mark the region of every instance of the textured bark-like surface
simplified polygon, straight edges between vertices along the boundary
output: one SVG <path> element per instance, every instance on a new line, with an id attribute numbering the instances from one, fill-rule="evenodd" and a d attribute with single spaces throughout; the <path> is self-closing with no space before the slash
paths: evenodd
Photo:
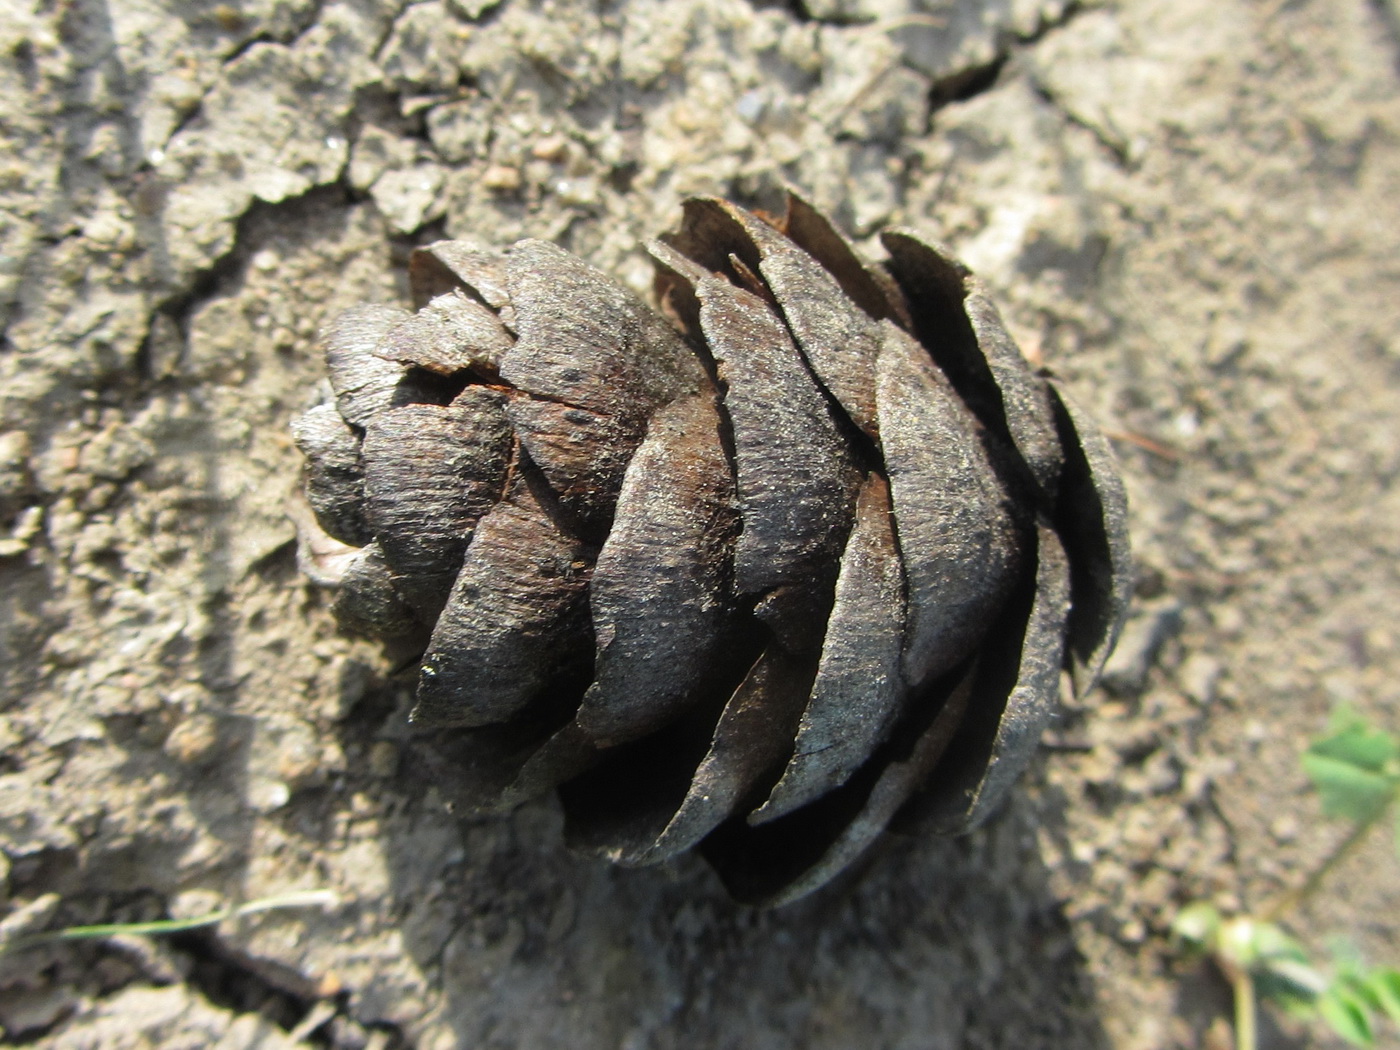
<path id="1" fill-rule="evenodd" d="M 893 531 L 889 486 L 883 478 L 871 474 L 861 488 L 854 525 L 841 558 L 832 611 L 828 621 L 815 681 L 797 730 L 790 761 L 766 802 L 751 815 L 755 823 L 780 816 L 844 783 L 885 736 L 907 699 L 900 663 L 904 644 L 906 619 L 904 574 Z"/>
<path id="2" fill-rule="evenodd" d="M 1086 421 L 1071 399 L 1055 384 L 1050 387 L 1066 459 L 1062 495 L 1056 514 L 1067 527 L 1062 531 L 1071 554 L 1072 605 L 1068 629 L 1076 691 L 1083 692 L 1097 679 L 1125 621 L 1129 596 L 1124 589 L 1128 584 L 1127 504 L 1125 491 L 1113 465 L 1112 453 L 1105 438 Z"/>
<path id="3" fill-rule="evenodd" d="M 169 944 L 48 944 L 0 960 L 0 1041 L 46 1047 L 289 1046 L 303 1036 L 333 1048 L 458 1046 L 788 1050 L 1062 1046 L 1110 1050 L 1185 1050 L 1218 1042 L 1219 988 L 1174 966 L 1163 923 L 1184 899 L 1253 904 L 1287 890 L 1335 843 L 1296 758 L 1342 699 L 1389 727 L 1400 660 L 1389 613 L 1400 603 L 1394 318 L 1400 250 L 1400 97 L 1393 3 L 990 0 L 807 0 L 800 6 L 738 0 L 559 0 L 18 2 L 0 21 L 0 678 L 0 907 L 7 931 L 204 914 L 228 904 L 324 887 L 338 906 L 265 911 Z M 887 836 L 803 901 L 760 912 L 734 905 L 708 864 L 681 850 L 659 867 L 631 870 L 563 848 L 619 809 L 555 801 L 548 786 L 605 767 L 574 721 L 597 644 L 559 672 L 559 688 L 510 727 L 456 730 L 457 760 L 429 768 L 408 717 L 428 629 L 404 602 L 379 548 L 319 538 L 297 568 L 290 505 L 305 463 L 286 426 L 326 396 L 322 333 L 361 315 L 391 324 L 457 290 L 516 330 L 498 247 L 531 238 L 558 243 L 648 300 L 654 275 L 637 243 L 675 226 L 685 197 L 715 195 L 776 216 L 793 181 L 810 203 L 779 222 L 863 312 L 913 328 L 892 274 L 851 254 L 879 255 L 882 226 L 932 235 L 977 274 L 1016 342 L 1110 437 L 1131 501 L 1137 601 L 1097 691 L 1066 697 L 1009 806 L 960 839 Z M 1113 508 L 1059 503 L 1099 456 L 1071 437 L 1054 514 L 1071 561 L 1071 662 L 1092 671 L 1110 631 L 1112 545 L 1081 541 Z M 1338 870 L 1301 932 L 1347 931 L 1370 961 L 1400 959 L 1392 844 L 1379 835 Z M 373 357 L 385 329 L 359 336 L 364 376 L 331 369 L 352 434 L 383 404 L 449 404 L 463 381 Z M 772 754 L 720 814 L 760 806 L 782 773 L 814 683 L 821 650 L 804 654 Z M 985 443 L 1010 494 L 1036 486 L 1009 406 L 1005 431 L 987 414 Z M 1261 1042 L 1334 1050 L 1328 1035 L 1279 1015 L 1263 1019 Z M 762 635 L 723 669 L 713 688 L 731 696 L 769 639 Z M 664 278 L 668 306 L 698 339 L 698 303 Z M 685 774 L 692 804 L 722 767 L 701 758 Z M 359 630 L 400 630 L 388 647 L 345 634 L 359 609 Z M 748 291 L 765 285 L 758 258 L 738 251 Z M 1056 441 L 1074 420 L 1051 405 Z M 915 739 L 911 712 L 888 739 Z M 939 360 L 958 395 L 975 389 Z"/>
<path id="4" fill-rule="evenodd" d="M 380 632 L 389 637 L 421 631 L 422 622 L 396 582 L 388 561 L 378 543 L 374 541 L 348 555 L 345 566 L 338 571 L 336 580 L 337 594 L 333 607 L 337 621 L 348 631 L 361 634 Z"/>
<path id="5" fill-rule="evenodd" d="M 717 277 L 707 276 L 696 286 L 700 316 L 724 389 L 724 406 L 735 436 L 735 469 L 743 528 L 734 553 L 736 586 L 741 594 L 771 596 L 766 621 L 792 650 L 818 644 L 821 611 L 830 601 L 834 561 L 850 526 L 858 475 L 852 454 L 782 322 L 756 296 Z"/>
<path id="6" fill-rule="evenodd" d="M 920 691 L 914 698 L 915 711 L 899 744 L 878 752 L 856 775 L 815 802 L 784 817 L 755 826 L 731 821 L 700 846 L 732 894 L 739 898 L 777 905 L 795 901 L 833 878 L 872 844 L 935 766 L 967 712 L 973 682 L 972 673 L 960 668 L 944 681 Z"/>
<path id="7" fill-rule="evenodd" d="M 928 245 L 913 231 L 894 230 L 883 233 L 880 240 L 890 254 L 890 269 L 906 295 L 914 329 L 965 403 L 996 437 L 1009 441 L 1023 460 L 1019 465 L 1048 498 L 1054 498 L 1062 456 L 1045 384 L 1032 374 L 1024 355 L 1009 337 L 1000 316 L 977 279 L 945 251 Z"/>
<path id="8" fill-rule="evenodd" d="M 756 260 L 756 268 L 778 305 L 779 313 L 806 362 L 830 396 L 834 397 L 849 418 L 873 439 L 877 434 L 875 402 L 875 363 L 880 347 L 880 331 L 876 320 L 845 294 L 838 279 L 815 257 L 762 220 L 735 207 L 716 203 L 701 213 L 693 208 L 686 212 L 688 222 L 674 242 L 697 259 L 715 256 L 731 243 Z M 733 231 L 712 229 L 727 222 L 733 225 Z M 707 241 L 720 244 L 718 251 L 708 249 Z M 710 221 L 697 220 L 697 215 L 705 215 Z M 883 314 L 881 302 L 875 308 Z"/>
<path id="9" fill-rule="evenodd" d="M 661 727 L 690 705 L 713 672 L 733 606 L 731 551 L 739 520 L 735 512 L 733 484 L 721 440 L 719 415 L 711 394 L 677 400 L 655 415 L 624 479 L 614 526 L 599 554 L 589 590 L 598 649 L 593 679 L 577 716 L 580 726 L 602 745 L 613 745 Z"/>
<path id="10" fill-rule="evenodd" d="M 365 520 L 375 535 L 404 595 L 430 621 L 444 603 L 477 522 L 500 497 L 511 453 L 511 436 L 502 408 L 503 396 L 493 391 L 471 388 L 447 406 L 414 403 L 381 410 L 368 422 L 363 443 Z"/>
<path id="11" fill-rule="evenodd" d="M 475 248 L 462 241 L 440 241 L 416 250 L 409 259 L 409 280 L 415 307 L 420 310 L 439 295 L 466 289 L 497 315 L 503 326 L 513 332 L 516 321 L 506 284 L 504 258 L 500 253 Z"/>
<path id="12" fill-rule="evenodd" d="M 530 706 L 558 667 L 576 654 L 588 637 L 578 635 L 591 559 L 589 550 L 563 528 L 547 504 L 551 501 L 541 480 L 524 476 L 514 483 L 508 499 L 495 505 L 477 525 L 453 586 L 421 666 L 414 720 L 426 726 L 473 726 L 502 721 Z"/>
<path id="13" fill-rule="evenodd" d="M 518 342 L 503 363 L 502 377 L 523 391 L 602 414 L 644 421 L 653 409 L 696 388 L 702 372 L 679 338 L 631 293 L 563 249 L 542 242 L 527 241 L 515 246 L 505 259 L 506 289 L 516 309 Z"/>
<path id="14" fill-rule="evenodd" d="M 986 819 L 1011 783 L 1021 774 L 1032 752 L 1026 742 L 1038 741 L 1057 711 L 1070 602 L 1069 563 L 1056 532 L 1042 525 L 1038 529 L 1035 571 L 1008 604 L 1001 620 L 994 627 L 972 682 L 967 715 L 949 744 L 950 756 L 921 787 L 917 808 L 922 825 L 945 834 L 963 833 Z"/>
<path id="15" fill-rule="evenodd" d="M 578 519 L 585 531 L 606 530 L 627 464 L 640 441 L 651 412 L 684 393 L 694 391 L 701 383 L 701 371 L 678 337 L 630 293 L 578 259 L 550 244 L 528 241 L 515 246 L 504 260 L 505 289 L 516 312 L 517 341 L 501 360 L 500 377 L 529 397 L 513 397 L 509 410 L 522 444 L 544 473 L 566 509 Z"/>
<path id="16" fill-rule="evenodd" d="M 763 779 L 772 777 L 790 752 L 804 702 L 816 674 L 816 665 L 811 656 L 795 656 L 775 645 L 762 654 L 725 704 L 706 750 L 684 794 L 652 845 L 638 855 L 639 860 L 664 860 L 694 846 L 740 808 L 747 798 L 763 793 Z"/>
<path id="17" fill-rule="evenodd" d="M 378 411 L 394 402 L 398 386 L 406 371 L 402 366 L 377 355 L 379 344 L 396 326 L 411 321 L 411 315 L 399 308 L 366 304 L 352 308 L 339 315 L 325 330 L 324 337 L 327 373 L 336 396 L 337 408 L 347 424 L 363 428 Z"/>
<path id="18" fill-rule="evenodd" d="M 292 433 L 298 447 L 309 463 L 305 485 L 308 500 L 321 526 L 332 538 L 353 546 L 363 546 L 372 540 L 373 534 L 364 518 L 364 476 L 359 437 L 333 405 L 321 405 L 301 416 L 292 424 Z"/>
<path id="19" fill-rule="evenodd" d="M 1016 521 L 973 419 L 923 348 L 902 330 L 887 322 L 877 367 L 877 397 L 882 445 L 890 479 L 892 510 L 908 583 L 909 624 L 904 657 L 904 675 L 916 687 L 942 674 L 966 656 L 1015 582 L 1022 549 Z"/>
<path id="20" fill-rule="evenodd" d="M 376 354 L 404 364 L 413 365 L 438 374 L 450 375 L 469 370 L 488 376 L 498 374 L 502 357 L 513 346 L 514 340 L 496 314 L 485 305 L 468 298 L 460 289 L 455 288 L 431 300 L 415 314 L 394 326 L 375 347 Z"/>

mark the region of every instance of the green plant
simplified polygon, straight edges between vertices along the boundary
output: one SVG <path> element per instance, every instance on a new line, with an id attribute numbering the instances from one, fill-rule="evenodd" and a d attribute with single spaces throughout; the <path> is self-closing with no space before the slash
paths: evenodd
<path id="1" fill-rule="evenodd" d="M 1303 882 L 1256 913 L 1226 916 L 1206 902 L 1195 902 L 1180 910 L 1172 923 L 1173 936 L 1188 950 L 1209 956 L 1231 984 L 1234 1001 L 1236 1050 L 1255 1050 L 1257 1001 L 1263 997 L 1297 1016 L 1318 1016 L 1345 1040 L 1362 1048 L 1375 1045 L 1377 1022 L 1383 1017 L 1400 1026 L 1400 969 L 1367 966 L 1343 943 L 1333 947 L 1331 964 L 1324 970 L 1315 967 L 1300 944 L 1284 931 L 1279 922 L 1316 894 L 1328 874 L 1357 849 L 1375 827 L 1400 811 L 1400 738 L 1367 724 L 1353 709 L 1343 707 L 1334 712 L 1326 734 L 1311 743 L 1301 762 L 1319 795 L 1324 815 L 1351 822 L 1349 833 L 1310 870 Z M 1400 852 L 1400 818 L 1395 825 L 1396 847 Z"/>
<path id="2" fill-rule="evenodd" d="M 263 898 L 237 905 L 230 905 L 202 915 L 185 918 L 143 922 L 84 925 L 25 935 L 0 943 L 0 953 L 18 950 L 46 942 L 84 940 L 121 935 L 155 936 L 178 933 L 213 925 L 261 912 L 286 909 L 314 907 L 333 907 L 338 901 L 336 894 L 327 889 L 294 892 Z"/>

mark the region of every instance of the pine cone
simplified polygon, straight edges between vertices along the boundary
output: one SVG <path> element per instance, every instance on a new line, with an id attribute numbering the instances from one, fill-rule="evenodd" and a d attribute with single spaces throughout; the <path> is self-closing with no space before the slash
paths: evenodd
<path id="1" fill-rule="evenodd" d="M 307 493 L 322 532 L 303 545 L 309 567 L 338 591 L 334 607 L 344 627 L 380 636 L 418 637 L 423 650 L 413 723 L 432 731 L 440 781 L 471 811 L 500 810 L 558 786 L 570 845 L 631 865 L 658 862 L 697 846 L 738 899 L 775 903 L 806 895 L 850 863 L 900 813 L 938 834 L 964 832 L 987 816 L 1028 761 L 1056 704 L 1064 667 L 1080 693 L 1090 687 L 1118 632 L 1130 589 L 1124 497 L 1107 445 L 1052 381 L 1030 371 L 975 277 L 909 231 L 885 231 L 886 262 L 869 264 L 815 211 L 795 196 L 779 220 L 713 198 L 687 201 L 680 231 L 649 245 L 665 319 L 561 248 L 528 239 L 500 253 L 444 241 L 414 253 L 409 272 L 416 312 L 375 304 L 346 311 L 324 335 L 334 403 L 312 409 L 293 426 L 308 462 Z"/>

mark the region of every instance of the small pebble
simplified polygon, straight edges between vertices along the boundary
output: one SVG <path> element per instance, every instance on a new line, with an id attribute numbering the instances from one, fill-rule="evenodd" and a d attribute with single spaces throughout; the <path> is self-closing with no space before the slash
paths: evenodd
<path id="1" fill-rule="evenodd" d="M 77 1005 L 77 998 L 72 989 L 46 985 L 36 989 L 12 989 L 0 994 L 0 1025 L 9 1039 L 17 1041 L 32 1033 L 39 1033 L 55 1024 Z"/>
<path id="2" fill-rule="evenodd" d="M 519 189 L 522 183 L 521 173 L 518 168 L 501 165 L 492 165 L 486 169 L 481 178 L 481 184 L 488 189 L 497 192 L 512 192 Z"/>
<path id="3" fill-rule="evenodd" d="M 51 892 L 40 896 L 17 907 L 0 922 L 0 944 L 22 936 L 26 936 L 42 931 L 47 925 L 61 902 L 60 894 Z"/>
<path id="4" fill-rule="evenodd" d="M 1300 822 L 1294 814 L 1284 814 L 1273 821 L 1270 827 L 1270 832 L 1279 843 L 1289 843 L 1295 841 L 1300 831 Z"/>
<path id="5" fill-rule="evenodd" d="M 163 748 L 166 754 L 185 765 L 200 765 L 214 758 L 220 750 L 220 737 L 218 719 L 208 713 L 196 712 L 183 719 L 167 736 Z"/>
<path id="6" fill-rule="evenodd" d="M 556 134 L 542 139 L 531 148 L 531 155 L 538 159 L 556 163 L 566 159 L 568 155 L 568 141 L 564 136 Z"/>
<path id="7" fill-rule="evenodd" d="M 1197 705 L 1208 708 L 1216 699 L 1218 682 L 1224 670 L 1219 660 L 1204 653 L 1192 653 L 1184 662 L 1178 674 L 1178 680 L 1185 695 Z"/>
<path id="8" fill-rule="evenodd" d="M 217 892 L 205 889 L 191 889 L 178 894 L 170 901 L 169 912 L 172 918 L 186 920 L 202 918 L 218 911 L 226 905 L 225 899 Z"/>
<path id="9" fill-rule="evenodd" d="M 1179 630 L 1181 618 L 1181 605 L 1173 599 L 1139 610 L 1124 627 L 1116 648 L 1105 668 L 1101 680 L 1105 689 L 1118 695 L 1139 693 L 1144 688 L 1149 670 L 1153 665 L 1164 642 Z"/>
<path id="10" fill-rule="evenodd" d="M 248 804 L 255 810 L 262 813 L 269 813 L 281 808 L 290 800 L 291 792 L 287 784 L 282 781 L 264 778 L 254 778 L 250 784 L 247 793 Z"/>
<path id="11" fill-rule="evenodd" d="M 399 747 L 391 741 L 376 741 L 369 750 L 368 760 L 369 771 L 373 777 L 384 779 L 390 778 L 397 772 L 399 760 Z"/>

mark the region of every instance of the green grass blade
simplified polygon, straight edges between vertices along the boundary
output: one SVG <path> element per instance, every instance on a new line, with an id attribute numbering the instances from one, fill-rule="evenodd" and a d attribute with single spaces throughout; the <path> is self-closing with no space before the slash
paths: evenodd
<path id="1" fill-rule="evenodd" d="M 19 938 L 0 949 L 26 947 L 39 943 L 96 939 L 119 935 L 152 936 L 173 934 L 215 925 L 226 920 L 272 910 L 314 907 L 333 907 L 339 899 L 331 889 L 292 892 L 259 899 L 237 906 L 230 906 L 194 917 L 131 923 L 117 923 L 76 926 Z"/>

